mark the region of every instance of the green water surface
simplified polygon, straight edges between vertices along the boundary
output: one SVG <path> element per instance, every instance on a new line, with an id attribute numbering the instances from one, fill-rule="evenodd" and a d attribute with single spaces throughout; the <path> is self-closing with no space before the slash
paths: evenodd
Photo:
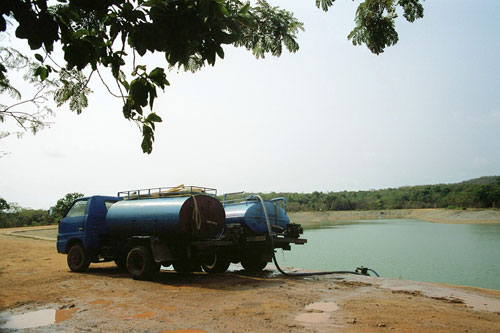
<path id="1" fill-rule="evenodd" d="M 294 245 L 291 251 L 277 252 L 277 258 L 280 265 L 315 270 L 352 270 L 361 265 L 374 269 L 384 277 L 481 287 L 500 290 L 500 224 L 445 224 L 431 223 L 413 219 L 400 219 L 396 220 L 373 220 L 327 223 L 319 224 L 313 228 L 305 230 L 303 237 L 308 239 L 308 243 L 302 246 Z"/>

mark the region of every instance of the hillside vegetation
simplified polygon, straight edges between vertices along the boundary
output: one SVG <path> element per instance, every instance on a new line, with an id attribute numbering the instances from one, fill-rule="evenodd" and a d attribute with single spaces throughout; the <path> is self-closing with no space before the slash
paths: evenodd
<path id="1" fill-rule="evenodd" d="M 304 193 L 271 193 L 261 194 L 265 199 L 284 196 L 287 200 L 287 210 L 291 212 L 310 211 L 378 210 L 391 209 L 445 208 L 457 209 L 468 208 L 500 208 L 500 176 L 487 176 L 453 184 L 446 184 L 411 186 L 404 187 L 365 191 L 322 192 Z"/>
<path id="2" fill-rule="evenodd" d="M 260 194 L 266 199 L 284 196 L 287 200 L 287 212 L 370 210 L 405 209 L 432 208 L 449 208 L 453 209 L 474 208 L 500 208 L 500 176 L 489 176 L 474 179 L 454 184 L 446 184 L 413 186 L 365 191 L 322 192 L 304 193 L 266 193 Z M 49 215 L 49 211 L 41 210 L 35 210 L 21 207 L 15 203 L 9 203 L 0 197 L 0 228 L 44 225 L 55 224 L 76 198 L 84 195 L 80 193 L 68 193 L 65 197 L 58 200 L 53 210 L 54 215 Z"/>

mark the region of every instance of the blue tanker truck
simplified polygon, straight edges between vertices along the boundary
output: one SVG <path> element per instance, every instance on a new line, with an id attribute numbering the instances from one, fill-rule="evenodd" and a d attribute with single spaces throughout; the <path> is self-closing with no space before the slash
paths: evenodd
<path id="1" fill-rule="evenodd" d="M 223 201 L 226 216 L 225 229 L 225 234 L 232 235 L 233 243 L 218 247 L 212 261 L 201 265 L 206 272 L 224 272 L 228 267 L 230 263 L 240 263 L 248 271 L 259 271 L 264 269 L 268 263 L 272 261 L 275 248 L 280 248 L 284 250 L 291 250 L 291 244 L 305 244 L 308 240 L 299 238 L 303 231 L 302 227 L 298 224 L 291 223 L 284 209 L 286 205 L 286 199 L 281 197 L 268 200 L 264 200 L 258 195 L 247 194 L 242 192 L 224 194 Z"/>
<path id="2" fill-rule="evenodd" d="M 90 263 L 114 261 L 119 268 L 126 269 L 134 279 L 144 280 L 151 279 L 159 270 L 161 266 L 169 267 L 171 264 L 178 273 L 188 273 L 202 269 L 209 273 L 225 272 L 231 262 L 241 262 L 245 269 L 251 271 L 262 270 L 271 259 L 275 248 L 289 250 L 291 243 L 303 244 L 307 241 L 298 237 L 302 231 L 299 225 L 291 224 L 284 210 L 274 201 L 260 201 L 253 195 L 242 201 L 221 203 L 217 198 L 217 190 L 209 188 L 190 186 L 179 186 L 171 188 L 159 188 L 118 192 L 117 196 L 94 196 L 77 199 L 59 222 L 57 245 L 57 252 L 67 254 L 67 262 L 70 269 L 76 272 L 86 271 Z M 273 247 L 270 247 L 270 237 L 274 238 Z"/>

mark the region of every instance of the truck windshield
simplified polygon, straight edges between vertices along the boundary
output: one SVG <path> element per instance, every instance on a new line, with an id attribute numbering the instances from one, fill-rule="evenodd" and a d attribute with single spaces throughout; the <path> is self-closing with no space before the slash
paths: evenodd
<path id="1" fill-rule="evenodd" d="M 71 209 L 68 212 L 65 217 L 72 217 L 83 216 L 85 215 L 85 211 L 87 204 L 88 200 L 81 200 L 76 202 L 75 202 Z"/>

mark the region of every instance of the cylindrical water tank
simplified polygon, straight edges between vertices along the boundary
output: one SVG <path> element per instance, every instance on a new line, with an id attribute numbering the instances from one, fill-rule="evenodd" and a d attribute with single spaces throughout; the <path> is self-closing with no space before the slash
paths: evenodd
<path id="1" fill-rule="evenodd" d="M 114 237 L 124 238 L 135 236 L 157 236 L 163 238 L 169 238 L 186 237 L 198 239 L 215 238 L 221 234 L 225 224 L 225 214 L 223 206 L 216 198 L 205 195 L 196 195 L 192 196 L 178 196 L 150 199 L 128 200 L 119 201 L 110 207 L 106 216 L 106 224 L 109 234 Z"/>
<path id="2" fill-rule="evenodd" d="M 252 200 L 246 200 L 245 202 L 230 204 L 226 204 L 224 207 L 226 214 L 226 224 L 237 223 L 249 229 L 252 232 L 257 235 L 263 235 L 268 233 L 264 211 L 260 201 Z M 265 201 L 265 206 L 271 226 L 275 225 L 284 229 L 285 229 L 290 220 L 283 208 L 268 201 Z"/>

